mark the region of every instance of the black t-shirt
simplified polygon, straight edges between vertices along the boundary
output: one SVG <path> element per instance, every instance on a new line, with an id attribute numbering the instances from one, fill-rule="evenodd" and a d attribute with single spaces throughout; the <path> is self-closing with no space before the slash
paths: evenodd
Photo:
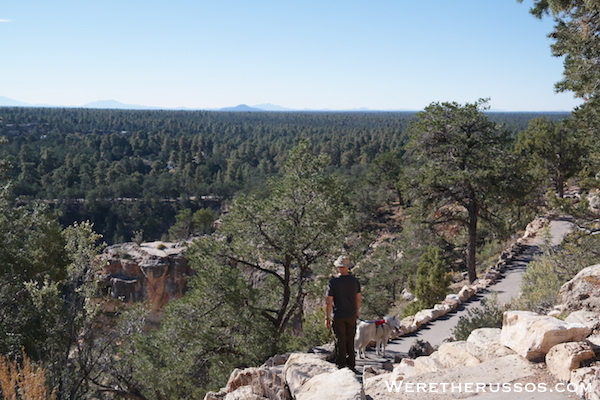
<path id="1" fill-rule="evenodd" d="M 333 278 L 329 281 L 327 295 L 333 297 L 333 310 L 334 318 L 352 318 L 357 316 L 357 310 L 356 295 L 361 292 L 361 287 L 358 279 L 352 275 L 341 275 Z"/>

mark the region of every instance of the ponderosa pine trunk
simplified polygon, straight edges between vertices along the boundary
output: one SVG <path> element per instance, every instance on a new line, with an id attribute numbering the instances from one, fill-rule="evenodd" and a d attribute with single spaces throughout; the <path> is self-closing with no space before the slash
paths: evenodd
<path id="1" fill-rule="evenodd" d="M 473 283 L 477 277 L 476 270 L 476 256 L 477 234 L 478 210 L 478 204 L 473 192 L 467 208 L 468 210 L 468 239 L 466 259 L 469 283 Z"/>

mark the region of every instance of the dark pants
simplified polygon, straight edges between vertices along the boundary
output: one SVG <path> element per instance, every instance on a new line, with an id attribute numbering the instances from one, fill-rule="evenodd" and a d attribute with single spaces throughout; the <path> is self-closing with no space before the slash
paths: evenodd
<path id="1" fill-rule="evenodd" d="M 355 366 L 355 361 L 354 340 L 356 329 L 356 318 L 333 318 L 333 328 L 336 338 L 336 350 L 337 352 L 336 363 L 339 368 L 348 367 L 354 370 Z"/>

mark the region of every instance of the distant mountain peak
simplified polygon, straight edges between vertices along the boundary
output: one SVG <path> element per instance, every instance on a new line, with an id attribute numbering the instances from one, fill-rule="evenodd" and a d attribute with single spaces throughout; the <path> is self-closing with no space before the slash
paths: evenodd
<path id="1" fill-rule="evenodd" d="M 31 106 L 30 104 L 18 101 L 4 96 L 0 96 L 0 106 L 17 107 L 27 107 Z"/>
<path id="2" fill-rule="evenodd" d="M 140 105 L 125 104 L 115 100 L 102 100 L 88 103 L 80 107 L 83 108 L 106 109 L 125 109 L 142 110 L 157 109 L 159 108 Z"/>
<path id="3" fill-rule="evenodd" d="M 264 110 L 257 108 L 251 107 L 245 104 L 240 104 L 240 105 L 233 107 L 228 107 L 219 109 L 219 111 L 240 112 L 259 112 L 264 111 Z"/>
<path id="4" fill-rule="evenodd" d="M 268 103 L 264 104 L 254 105 L 252 107 L 267 111 L 292 111 L 292 109 L 283 107 L 276 105 Z"/>

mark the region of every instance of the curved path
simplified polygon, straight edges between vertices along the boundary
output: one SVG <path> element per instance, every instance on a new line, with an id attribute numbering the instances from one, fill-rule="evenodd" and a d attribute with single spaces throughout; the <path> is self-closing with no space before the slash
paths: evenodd
<path id="1" fill-rule="evenodd" d="M 379 366 L 386 361 L 393 360 L 396 355 L 401 355 L 405 356 L 414 340 L 419 339 L 427 341 L 434 347 L 441 344 L 444 339 L 449 336 L 462 315 L 467 315 L 467 310 L 480 306 L 480 300 L 490 296 L 492 292 L 497 292 L 498 303 L 503 304 L 520 295 L 520 284 L 522 276 L 526 269 L 528 263 L 533 260 L 535 255 L 541 253 L 541 246 L 544 241 L 544 235 L 540 234 L 526 242 L 526 250 L 511 262 L 503 273 L 503 278 L 498 280 L 496 284 L 489 286 L 486 291 L 477 294 L 457 310 L 429 323 L 412 334 L 400 337 L 387 344 L 386 358 L 376 356 L 372 348 L 367 353 L 367 359 L 363 360 L 357 359 L 357 366 L 371 365 Z M 549 231 L 552 246 L 559 245 L 567 233 L 571 230 L 573 225 L 568 218 L 558 218 L 551 221 Z"/>

